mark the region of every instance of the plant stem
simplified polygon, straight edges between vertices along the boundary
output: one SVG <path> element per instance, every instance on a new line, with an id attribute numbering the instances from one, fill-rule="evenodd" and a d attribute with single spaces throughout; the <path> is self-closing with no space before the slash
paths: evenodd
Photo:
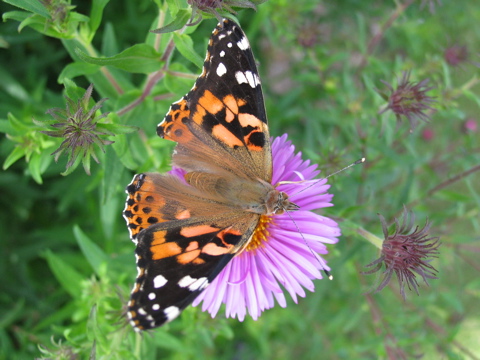
<path id="1" fill-rule="evenodd" d="M 381 250 L 382 248 L 383 240 L 379 238 L 378 237 L 362 228 L 358 228 L 354 230 L 364 238 L 371 243 Z"/>

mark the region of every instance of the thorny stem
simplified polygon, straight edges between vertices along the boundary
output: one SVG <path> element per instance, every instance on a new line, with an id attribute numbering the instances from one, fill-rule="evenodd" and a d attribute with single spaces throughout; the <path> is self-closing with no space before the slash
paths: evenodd
<path id="1" fill-rule="evenodd" d="M 438 334 L 443 337 L 447 337 L 448 335 L 444 329 L 439 325 L 429 318 L 426 318 L 425 321 L 426 325 L 432 329 Z M 475 360 L 480 360 L 480 358 L 478 357 L 469 350 L 462 345 L 458 341 L 452 340 L 452 344 L 472 359 Z"/>
<path id="2" fill-rule="evenodd" d="M 101 71 L 110 83 L 119 94 L 123 94 L 124 92 L 123 90 L 114 77 L 110 72 L 104 65 L 102 68 L 101 66 Z"/>
<path id="3" fill-rule="evenodd" d="M 167 99 L 172 97 L 175 94 L 169 93 L 165 94 L 163 94 L 155 96 L 154 95 L 154 99 L 153 97 L 154 102 Z"/>
<path id="4" fill-rule="evenodd" d="M 387 323 L 382 323 L 382 319 L 385 318 L 380 310 L 371 294 L 366 294 L 366 299 L 369 305 L 369 309 L 372 316 L 373 323 L 375 327 L 375 333 L 381 337 L 383 331 L 388 331 Z M 434 331 L 434 332 L 443 337 L 448 337 L 447 332 L 443 328 L 428 317 L 425 317 L 425 324 Z M 403 359 L 407 355 L 400 349 L 395 349 L 386 344 L 386 349 L 389 359 Z M 480 358 L 474 354 L 457 341 L 453 340 L 451 344 L 474 360 L 480 360 Z M 386 337 L 388 339 L 394 344 L 396 339 L 391 334 L 387 332 Z M 419 310 L 412 308 L 412 306 L 407 303 L 413 313 L 419 313 Z M 360 277 L 360 278 L 363 283 L 363 277 Z M 378 326 L 380 323 L 382 327 Z"/>
<path id="5" fill-rule="evenodd" d="M 156 84 L 166 75 L 168 68 L 170 59 L 173 53 L 175 46 L 172 38 L 167 45 L 163 55 L 160 60 L 164 62 L 164 64 L 162 68 L 153 74 L 149 75 L 147 82 L 142 93 L 139 98 L 138 98 L 118 111 L 117 114 L 121 116 L 130 111 L 143 102 L 148 95 L 149 95 Z M 186 29 L 186 24 L 179 32 L 181 33 Z"/>
<path id="6" fill-rule="evenodd" d="M 476 77 L 474 77 L 466 83 L 461 87 L 461 92 L 463 92 L 470 89 L 471 88 L 476 85 L 480 82 L 480 79 Z"/>
<path id="7" fill-rule="evenodd" d="M 387 340 L 383 343 L 385 344 L 385 349 L 388 355 L 388 359 L 393 360 L 403 359 L 407 359 L 405 352 L 398 347 L 396 338 L 392 335 L 388 328 L 388 324 L 383 320 L 385 318 L 381 312 L 381 311 L 371 294 L 367 293 L 365 295 L 369 308 L 372 317 L 374 328 L 375 334 L 378 336 L 382 336 Z M 360 277 L 360 281 L 364 284 L 364 277 Z"/>
<path id="8" fill-rule="evenodd" d="M 164 24 L 166 15 L 166 10 L 167 4 L 165 1 L 164 7 L 162 11 L 160 11 L 159 18 L 157 24 L 157 28 L 161 28 Z M 158 51 L 160 47 L 162 36 L 164 34 L 157 34 L 159 35 L 155 37 L 154 48 Z"/>
<path id="9" fill-rule="evenodd" d="M 194 74 L 191 74 L 174 71 L 169 70 L 166 72 L 170 75 L 177 77 L 179 77 L 191 79 L 196 79 L 198 76 Z"/>
<path id="10" fill-rule="evenodd" d="M 428 197 L 448 186 L 449 186 L 475 172 L 480 170 L 480 165 L 477 165 L 472 168 L 461 173 L 439 184 L 433 188 L 428 191 L 426 195 Z M 408 208 L 412 208 L 416 206 L 422 199 L 421 200 L 420 198 L 413 201 L 409 204 L 407 206 Z"/>
<path id="11" fill-rule="evenodd" d="M 357 228 L 356 231 L 357 233 L 371 243 L 381 250 L 382 249 L 383 241 L 382 239 L 378 238 L 378 237 L 362 228 Z"/>
<path id="12" fill-rule="evenodd" d="M 461 251 L 459 251 L 461 248 L 461 246 L 457 246 L 459 247 L 454 247 L 456 248 L 456 252 L 455 252 L 462 260 L 473 268 L 478 272 L 480 272 L 480 268 L 477 262 L 472 261 L 469 257 L 465 256 Z M 471 250 L 470 252 L 472 252 Z M 477 250 L 476 252 L 478 252 Z"/>
<path id="13" fill-rule="evenodd" d="M 101 68 L 100 66 L 100 71 L 106 78 L 114 88 L 119 94 L 123 94 L 124 92 L 123 90 L 116 80 L 107 67 L 103 66 Z M 98 54 L 90 42 L 88 42 L 81 36 L 77 32 L 76 36 L 76 40 L 82 45 L 87 52 L 87 54 L 93 57 L 98 57 Z"/>
<path id="14" fill-rule="evenodd" d="M 368 58 L 373 52 L 383 37 L 387 29 L 389 29 L 397 18 L 416 0 L 409 0 L 404 3 L 399 5 L 387 21 L 383 24 L 381 28 L 372 38 L 369 42 L 367 46 L 367 52 L 363 57 L 357 70 L 357 71 L 361 69 L 367 65 Z"/>

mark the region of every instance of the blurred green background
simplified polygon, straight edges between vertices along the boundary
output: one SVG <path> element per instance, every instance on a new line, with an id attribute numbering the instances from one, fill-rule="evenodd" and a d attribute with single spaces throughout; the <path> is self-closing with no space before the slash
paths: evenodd
<path id="1" fill-rule="evenodd" d="M 335 205 L 322 213 L 339 221 L 343 234 L 339 243 L 329 247 L 328 261 L 335 280 L 316 281 L 316 291 L 283 309 L 278 306 L 265 312 L 258 321 L 225 319 L 222 310 L 214 320 L 197 308 L 188 308 L 178 320 L 143 336 L 135 334 L 122 316 L 135 277 L 134 248 L 122 217 L 126 187 L 135 172 L 168 170 L 173 145 L 157 137 L 154 130 L 172 104 L 188 91 L 199 73 L 198 60 L 204 58 L 209 35 L 218 21 L 209 16 L 176 39 L 168 74 L 146 94 L 145 90 L 153 79 L 147 75 L 163 65 L 142 47 L 145 57 L 126 65 L 125 60 L 102 67 L 89 57 L 111 57 L 137 44 L 148 44 L 162 54 L 173 33 L 157 36 L 148 31 L 170 23 L 177 13 L 190 14 L 186 1 L 117 0 L 72 1 L 72 7 L 63 1 L 9 0 L 0 4 L 4 20 L 0 28 L 0 132 L 0 155 L 3 169 L 0 173 L 0 359 L 50 358 L 55 359 L 260 359 L 480 359 L 479 275 L 480 205 L 480 133 L 479 126 L 480 92 L 480 8 L 475 1 L 360 1 L 270 0 L 254 10 L 239 10 L 237 16 L 250 41 L 259 66 L 272 136 L 287 134 L 299 150 L 328 174 L 366 155 L 367 163 L 330 178 Z M 368 263 L 379 257 L 379 250 L 357 233 L 361 228 L 383 238 L 378 212 L 390 222 L 401 214 L 404 205 L 415 213 L 420 228 L 428 218 L 432 223 L 430 234 L 441 238 L 440 256 L 431 263 L 439 272 L 439 279 L 430 281 L 429 288 L 421 281 L 420 296 L 408 291 L 404 302 L 395 279 L 382 291 L 373 295 L 377 277 L 360 274 Z M 51 154 L 63 140 L 46 136 L 32 120 L 43 122 L 53 119 L 44 112 L 53 107 L 65 108 L 65 95 L 77 100 L 92 82 L 94 99 L 109 98 L 100 111 L 109 113 L 106 124 L 137 126 L 140 130 L 126 134 L 114 126 L 115 144 L 98 153 L 100 164 L 92 162 L 90 177 L 80 166 L 64 177 L 67 156 L 62 155 L 56 164 Z M 388 104 L 374 89 L 387 90 L 384 80 L 394 88 L 403 71 L 410 71 L 412 83 L 429 78 L 430 96 L 436 97 L 435 111 L 426 111 L 431 120 L 412 129 L 406 117 L 398 123 L 393 112 L 378 113 Z"/>

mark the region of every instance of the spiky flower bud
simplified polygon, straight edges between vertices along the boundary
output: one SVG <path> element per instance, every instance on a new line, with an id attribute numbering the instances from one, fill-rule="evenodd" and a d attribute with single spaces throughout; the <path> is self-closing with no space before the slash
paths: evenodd
<path id="1" fill-rule="evenodd" d="M 385 269 L 382 274 L 383 278 L 374 292 L 380 292 L 390 281 L 394 272 L 399 282 L 401 295 L 405 300 L 405 284 L 409 290 L 413 289 L 418 294 L 418 288 L 417 275 L 421 276 L 425 283 L 428 285 L 427 279 L 437 279 L 436 274 L 437 270 L 430 264 L 432 257 L 438 257 L 439 237 L 429 237 L 428 233 L 430 226 L 428 220 L 422 229 L 414 225 L 415 219 L 413 212 L 409 212 L 405 207 L 403 214 L 403 219 L 401 225 L 399 220 L 395 217 L 395 229 L 393 234 L 389 236 L 388 227 L 383 216 L 379 215 L 383 230 L 384 238 L 381 255 L 378 259 L 365 266 L 375 268 L 362 274 L 372 274 L 382 269 L 382 265 L 385 265 Z"/>
<path id="2" fill-rule="evenodd" d="M 464 62 L 466 62 L 468 58 L 468 50 L 466 46 L 458 45 L 454 45 L 445 49 L 444 56 L 447 63 L 452 66 L 457 66 Z"/>
<path id="3" fill-rule="evenodd" d="M 224 10 L 231 13 L 236 13 L 232 7 L 245 8 L 251 8 L 256 10 L 256 5 L 264 2 L 267 0 L 251 0 L 253 1 L 245 0 L 187 0 L 187 2 L 192 8 L 192 12 L 191 25 L 198 23 L 203 18 L 200 12 L 204 12 L 214 16 L 218 19 L 221 24 L 222 18 L 218 11 Z M 193 19 L 199 14 L 199 18 L 195 21 Z"/>
<path id="4" fill-rule="evenodd" d="M 410 72 L 405 70 L 401 79 L 398 80 L 397 88 L 394 89 L 390 84 L 385 81 L 381 80 L 388 88 L 389 94 L 387 92 L 378 90 L 377 91 L 388 103 L 386 107 L 379 112 L 381 114 L 390 109 L 395 115 L 399 122 L 404 115 L 410 122 L 411 130 L 415 128 L 418 123 L 418 119 L 428 122 L 430 117 L 426 112 L 426 110 L 434 110 L 430 105 L 437 101 L 426 93 L 435 87 L 426 87 L 429 81 L 428 78 L 417 83 L 410 82 Z"/>
<path id="5" fill-rule="evenodd" d="M 56 120 L 49 125 L 57 130 L 51 131 L 39 131 L 42 133 L 52 137 L 58 137 L 64 139 L 59 148 L 50 155 L 55 155 L 56 162 L 64 151 L 68 152 L 69 159 L 66 166 L 66 173 L 70 173 L 69 168 L 75 164 L 78 156 L 82 154 L 82 161 L 86 173 L 90 175 L 90 155 L 99 164 L 99 160 L 95 152 L 95 145 L 103 151 L 103 146 L 112 144 L 114 142 L 103 138 L 103 136 L 114 136 L 115 134 L 99 126 L 98 121 L 108 115 L 108 113 L 104 113 L 96 117 L 97 110 L 101 108 L 103 104 L 107 99 L 102 99 L 96 103 L 93 107 L 89 108 L 89 103 L 94 85 L 90 85 L 83 96 L 76 102 L 65 96 L 67 103 L 66 109 L 53 108 L 46 111 Z M 43 122 L 34 121 L 38 125 L 44 126 Z"/>

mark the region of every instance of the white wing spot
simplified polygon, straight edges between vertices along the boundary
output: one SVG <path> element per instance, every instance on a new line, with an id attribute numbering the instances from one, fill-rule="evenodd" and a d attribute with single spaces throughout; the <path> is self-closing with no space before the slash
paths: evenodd
<path id="1" fill-rule="evenodd" d="M 152 306 L 152 310 L 156 310 L 155 311 L 160 309 L 160 305 L 158 304 L 153 304 Z"/>
<path id="2" fill-rule="evenodd" d="M 180 313 L 180 311 L 178 307 L 174 306 L 170 306 L 164 310 L 164 313 L 167 318 L 167 322 L 169 322 L 176 318 Z"/>
<path id="3" fill-rule="evenodd" d="M 230 41 L 227 45 L 227 47 L 231 48 L 232 47 L 232 43 Z"/>
<path id="4" fill-rule="evenodd" d="M 148 296 L 148 297 L 150 300 L 154 300 L 156 298 L 156 294 L 152 292 L 153 293 L 149 293 Z"/>
<path id="5" fill-rule="evenodd" d="M 251 71 L 247 71 L 246 70 L 245 75 L 249 84 L 252 88 L 256 88 L 254 87 L 256 86 L 254 76 L 252 72 Z"/>
<path id="6" fill-rule="evenodd" d="M 224 57 L 225 55 L 225 51 L 222 50 L 220 53 L 220 57 Z"/>
<path id="7" fill-rule="evenodd" d="M 156 288 L 160 288 L 164 286 L 167 282 L 168 281 L 165 277 L 161 275 L 157 275 L 153 280 L 154 286 Z"/>
<path id="8" fill-rule="evenodd" d="M 238 84 L 246 83 L 248 82 L 246 77 L 244 73 L 240 71 L 238 71 L 237 73 L 236 71 L 235 77 L 236 79 Z"/>
<path id="9" fill-rule="evenodd" d="M 246 50 L 249 49 L 250 46 L 247 38 L 244 36 L 241 40 L 237 42 L 238 47 L 242 50 Z"/>
<path id="10" fill-rule="evenodd" d="M 253 89 L 254 88 L 260 84 L 260 80 L 257 74 L 250 71 L 246 71 L 245 73 L 239 71 L 235 73 L 235 77 L 237 81 L 238 84 L 246 83 L 250 85 Z"/>
<path id="11" fill-rule="evenodd" d="M 139 314 L 144 316 L 145 315 L 148 313 L 143 309 L 145 308 L 139 308 L 138 311 Z"/>
<path id="12" fill-rule="evenodd" d="M 178 286 L 184 288 L 189 287 L 187 288 L 191 291 L 201 290 L 205 288 L 208 284 L 207 278 L 205 277 L 200 278 L 196 279 L 191 277 L 188 275 L 184 277 L 178 282 Z"/>
<path id="13" fill-rule="evenodd" d="M 219 63 L 219 64 L 216 71 L 217 75 L 220 77 L 227 73 L 227 70 L 224 64 L 223 63 Z"/>
<path id="14" fill-rule="evenodd" d="M 133 327 L 136 332 L 139 332 L 140 330 L 141 329 L 137 328 L 138 325 L 134 322 L 136 321 L 130 320 L 130 323 L 132 327 Z"/>
<path id="15" fill-rule="evenodd" d="M 226 35 L 224 34 L 222 34 L 218 36 L 219 41 L 220 40 L 226 37 Z"/>

